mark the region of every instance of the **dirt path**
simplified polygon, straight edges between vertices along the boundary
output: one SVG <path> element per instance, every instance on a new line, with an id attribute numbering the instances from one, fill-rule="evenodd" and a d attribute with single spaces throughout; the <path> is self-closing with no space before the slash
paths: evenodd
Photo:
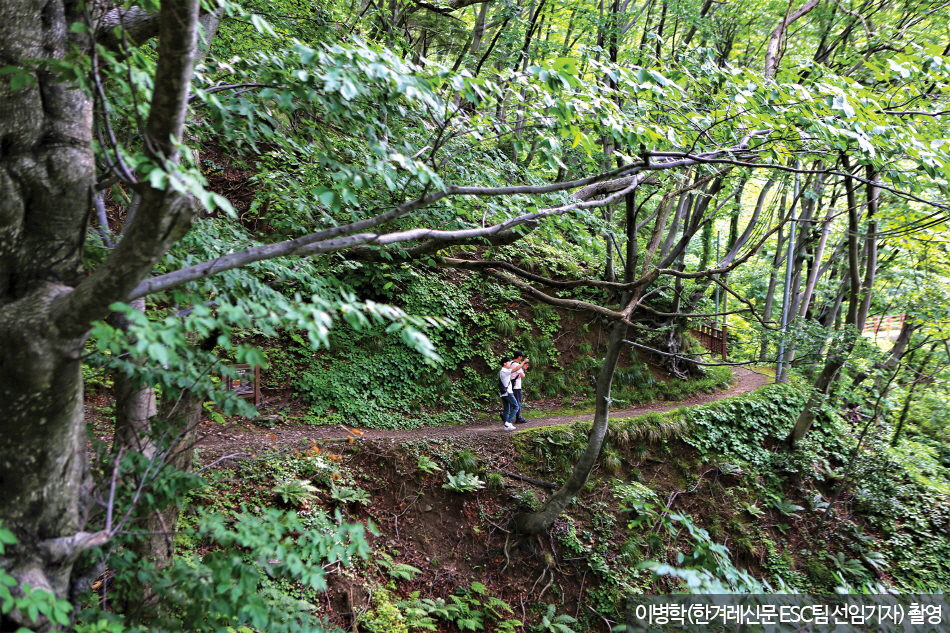
<path id="1" fill-rule="evenodd" d="M 204 434 L 197 444 L 205 457 L 216 457 L 262 452 L 280 448 L 296 447 L 310 440 L 322 440 L 345 437 L 347 433 L 342 427 L 301 426 L 279 425 L 273 429 L 267 429 L 249 423 L 221 429 L 216 424 L 203 427 Z M 772 379 L 768 376 L 741 367 L 734 369 L 734 382 L 728 390 L 710 394 L 700 394 L 679 402 L 651 403 L 636 407 L 611 412 L 611 418 L 627 418 L 654 412 L 663 412 L 686 406 L 695 406 L 752 391 L 768 384 Z M 507 432 L 503 429 L 500 421 L 481 421 L 454 426 L 429 427 L 406 430 L 382 430 L 370 429 L 362 430 L 362 438 L 374 440 L 394 438 L 413 439 L 466 436 L 486 434 L 505 436 Z M 593 420 L 593 414 L 583 415 L 565 415 L 536 418 L 523 425 L 518 426 L 517 430 Z"/>

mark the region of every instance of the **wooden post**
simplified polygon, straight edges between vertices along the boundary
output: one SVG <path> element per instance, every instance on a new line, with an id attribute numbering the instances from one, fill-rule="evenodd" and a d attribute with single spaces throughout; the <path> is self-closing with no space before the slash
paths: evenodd
<path id="1" fill-rule="evenodd" d="M 725 361 L 727 357 L 727 325 L 723 323 L 721 334 L 721 344 L 722 360 Z"/>

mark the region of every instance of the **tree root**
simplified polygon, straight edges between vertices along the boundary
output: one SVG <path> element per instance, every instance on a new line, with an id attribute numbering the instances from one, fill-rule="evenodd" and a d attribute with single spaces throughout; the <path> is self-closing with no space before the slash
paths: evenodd
<path id="1" fill-rule="evenodd" d="M 506 562 L 500 573 L 504 572 L 510 564 L 509 542 L 511 535 L 509 532 L 506 536 L 505 546 L 503 550 L 506 560 Z"/>

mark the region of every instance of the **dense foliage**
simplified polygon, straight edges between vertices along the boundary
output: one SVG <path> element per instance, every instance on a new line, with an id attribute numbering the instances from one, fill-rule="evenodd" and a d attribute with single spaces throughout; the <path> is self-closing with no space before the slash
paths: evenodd
<path id="1" fill-rule="evenodd" d="M 242 473 L 268 496 L 216 505 L 193 464 L 198 425 L 257 416 L 258 410 L 222 387 L 237 362 L 265 368 L 264 393 L 286 408 L 261 421 L 401 429 L 461 422 L 494 408 L 498 357 L 520 347 L 531 358 L 528 401 L 595 410 L 595 422 L 519 435 L 515 445 L 565 482 L 559 493 L 570 501 L 598 467 L 617 478 L 611 497 L 634 515 L 595 510 L 589 539 L 572 516 L 551 529 L 563 548 L 585 559 L 600 582 L 591 592 L 597 613 L 617 618 L 629 593 L 652 590 L 827 590 L 885 583 L 898 590 L 929 589 L 948 583 L 947 383 L 950 264 L 945 246 L 950 146 L 946 124 L 950 48 L 934 38 L 945 31 L 947 8 L 935 2 L 697 2 L 351 2 L 147 0 L 139 4 L 53 2 L 48 13 L 17 0 L 0 8 L 0 121 L 0 397 L 6 405 L 0 445 L 0 625 L 35 630 L 321 630 L 312 601 L 324 587 L 324 569 L 370 555 L 362 526 L 303 507 L 321 490 L 329 504 L 356 509 L 371 498 L 344 469 L 313 446 L 272 471 Z M 369 630 L 519 628 L 511 606 L 474 581 L 437 600 L 378 583 L 360 625 Z M 673 511 L 627 466 L 647 451 L 648 442 L 674 463 L 680 448 L 733 480 L 715 517 Z M 717 390 L 731 380 L 720 361 L 777 366 L 777 384 L 752 396 L 606 426 L 609 409 Z M 445 491 L 461 495 L 502 488 L 495 473 L 419 454 L 419 470 L 446 473 Z M 729 332 L 729 358 L 715 359 L 689 335 L 693 326 L 710 323 Z M 566 633 L 576 619 L 539 603 L 533 627 Z M 414 570 L 377 551 L 374 574 L 405 581 Z M 112 441 L 85 445 L 90 421 L 115 432 Z M 765 579 L 738 568 L 734 553 L 762 561 Z M 524 496 L 521 510 L 539 515 L 555 506 Z M 767 511 L 781 535 L 749 529 Z M 618 526 L 627 532 L 621 555 L 605 547 Z M 838 516 L 843 503 L 865 518 L 855 523 Z"/>

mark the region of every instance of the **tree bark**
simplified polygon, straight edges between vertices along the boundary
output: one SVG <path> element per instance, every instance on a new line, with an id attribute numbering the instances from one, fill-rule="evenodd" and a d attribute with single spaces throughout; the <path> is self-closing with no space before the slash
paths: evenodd
<path id="1" fill-rule="evenodd" d="M 849 293 L 849 303 L 846 323 L 857 324 L 860 292 L 860 268 L 858 243 L 859 213 L 853 180 L 850 176 L 845 176 L 845 183 L 846 197 L 848 208 L 848 267 L 850 288 Z M 842 160 L 845 171 L 850 173 L 850 165 L 846 154 L 842 154 Z"/>
<path id="2" fill-rule="evenodd" d="M 155 391 L 149 384 L 142 384 L 124 372 L 118 371 L 113 374 L 115 405 L 115 421 L 113 445 L 113 452 L 123 449 L 137 452 L 149 459 L 154 458 L 157 451 L 151 436 L 151 419 L 157 412 Z M 109 316 L 109 323 L 121 331 L 128 331 L 130 325 L 127 318 L 118 312 Z M 134 300 L 130 305 L 141 312 L 145 311 L 145 298 Z"/>
<path id="3" fill-rule="evenodd" d="M 65 598 L 70 586 L 73 552 L 66 540 L 81 534 L 87 513 L 87 471 L 80 362 L 85 336 L 59 330 L 52 325 L 54 308 L 80 279 L 82 246 L 86 222 L 91 212 L 94 175 L 91 129 L 92 105 L 85 95 L 48 72 L 31 73 L 35 83 L 13 91 L 8 80 L 0 81 L 0 135 L 4 145 L 0 157 L 0 350 L 0 398 L 4 411 L 0 419 L 0 518 L 20 542 L 0 557 L 0 565 L 21 582 Z M 72 46 L 83 44 L 76 35 L 68 34 L 68 25 L 83 18 L 76 6 L 7 1 L 0 4 L 0 52 L 6 65 L 29 66 L 29 59 L 64 58 Z M 14 612 L 0 617 L 2 630 L 11 618 L 18 625 L 35 627 L 28 617 Z"/>
<path id="4" fill-rule="evenodd" d="M 783 236 L 783 232 L 780 228 L 777 238 L 776 249 L 769 278 L 769 283 L 766 295 L 762 318 L 764 322 L 768 322 L 771 318 L 774 305 L 774 297 L 778 279 L 779 269 L 784 258 L 784 245 L 787 237 Z M 768 341 L 763 332 L 763 337 L 760 345 L 759 360 L 761 363 L 767 362 L 768 346 Z M 784 217 L 785 201 L 784 193 L 780 205 L 780 217 Z"/>
<path id="5" fill-rule="evenodd" d="M 859 332 L 863 331 L 870 308 L 873 286 L 877 268 L 877 221 L 874 219 L 878 208 L 878 188 L 872 184 L 867 184 L 866 188 L 868 224 L 866 239 L 867 262 L 861 290 L 862 295 L 861 302 L 857 315 L 856 326 Z M 876 175 L 872 168 L 867 167 L 867 180 L 871 183 L 875 181 Z"/>
<path id="6" fill-rule="evenodd" d="M 927 381 L 927 379 L 919 376 L 926 371 L 927 366 L 936 349 L 940 343 L 939 341 L 933 343 L 930 349 L 916 371 L 918 373 L 918 377 L 913 380 L 906 396 L 895 431 L 890 443 L 895 447 L 898 445 L 909 411 L 911 405 L 913 401 L 913 396 L 917 386 Z"/>
<path id="7" fill-rule="evenodd" d="M 632 283 L 635 278 L 638 255 L 637 224 L 637 220 L 639 209 L 636 203 L 636 190 L 629 192 L 625 197 L 625 207 L 626 251 L 624 274 L 624 283 Z"/>
<path id="8" fill-rule="evenodd" d="M 0 565 L 19 581 L 66 599 L 70 594 L 73 564 L 82 550 L 106 542 L 110 533 L 84 533 L 88 503 L 88 485 L 81 363 L 84 343 L 93 321 L 107 316 L 109 304 L 124 300 L 191 220 L 179 194 L 144 187 L 143 202 L 125 237 L 89 278 L 81 274 L 81 254 L 95 186 L 95 165 L 92 144 L 92 103 L 85 92 L 43 70 L 32 72 L 35 83 L 13 91 L 8 81 L 0 82 L 0 136 L 4 141 L 0 161 L 0 347 L 0 397 L 5 410 L 0 423 L 0 518 L 19 540 L 0 558 Z M 198 16 L 198 0 L 163 1 L 160 16 L 161 37 L 154 93 L 144 135 L 158 164 L 174 164 L 186 108 Z M 31 59 L 50 58 L 63 59 L 76 47 L 84 49 L 89 36 L 70 33 L 70 25 L 85 19 L 77 2 L 8 0 L 0 4 L 0 53 L 8 65 L 28 66 Z M 4 628 L 10 619 L 33 630 L 46 626 L 21 614 L 3 615 Z"/>
<path id="9" fill-rule="evenodd" d="M 831 206 L 825 219 L 817 247 L 815 251 L 803 296 L 800 303 L 799 310 L 799 316 L 803 318 L 807 315 L 818 279 L 821 267 L 820 264 L 823 257 L 830 231 L 831 223 L 834 213 L 833 206 Z"/>
<path id="10" fill-rule="evenodd" d="M 201 393 L 187 389 L 177 397 L 166 399 L 158 413 L 149 419 L 148 430 L 153 432 L 153 422 L 165 432 L 167 446 L 158 446 L 150 432 L 146 437 L 145 448 L 151 452 L 150 459 L 159 460 L 163 464 L 162 468 L 170 468 L 176 471 L 188 473 L 193 471 L 194 452 L 204 397 Z M 126 546 L 139 557 L 153 561 L 157 570 L 165 569 L 170 563 L 174 554 L 174 536 L 182 509 L 178 502 L 161 507 L 143 507 L 135 511 L 130 528 L 139 534 Z M 137 619 L 144 618 L 148 612 L 160 607 L 153 598 L 152 586 L 140 585 L 134 588 L 131 594 L 118 596 L 117 601 L 122 611 L 135 614 Z"/>
<path id="11" fill-rule="evenodd" d="M 681 49 L 685 50 L 688 46 L 697 31 L 698 27 L 695 22 L 690 28 L 680 45 Z M 705 0 L 698 17 L 698 21 L 702 21 L 715 5 L 714 0 Z"/>
<path id="12" fill-rule="evenodd" d="M 787 292 L 789 299 L 787 325 L 790 330 L 795 322 L 804 319 L 807 307 L 802 305 L 805 296 L 810 296 L 807 290 L 799 292 L 803 275 L 812 243 L 819 239 L 817 233 L 812 230 L 815 209 L 818 204 L 815 199 L 803 197 L 801 201 L 801 212 L 799 218 L 799 233 L 793 261 L 792 283 Z M 796 357 L 798 342 L 797 336 L 789 344 L 782 364 L 783 370 L 778 382 L 787 382 L 792 364 Z M 814 187 L 815 195 L 821 197 L 825 176 L 821 175 L 816 180 Z"/>
<path id="13" fill-rule="evenodd" d="M 789 447 L 794 450 L 811 427 L 817 415 L 818 409 L 822 401 L 828 394 L 840 370 L 848 359 L 853 348 L 857 334 L 849 331 L 846 335 L 845 341 L 832 350 L 828 355 L 822 370 L 812 388 L 812 394 L 797 419 L 793 429 L 787 439 Z"/>
<path id="14" fill-rule="evenodd" d="M 895 367 L 902 359 L 908 347 L 914 332 L 921 326 L 910 318 L 906 318 L 900 332 L 885 360 L 875 364 L 872 371 L 879 372 L 887 372 Z M 862 371 L 857 374 L 852 382 L 852 388 L 856 388 L 869 377 L 870 372 Z M 879 390 L 881 386 L 880 377 L 875 383 L 874 389 Z"/>

